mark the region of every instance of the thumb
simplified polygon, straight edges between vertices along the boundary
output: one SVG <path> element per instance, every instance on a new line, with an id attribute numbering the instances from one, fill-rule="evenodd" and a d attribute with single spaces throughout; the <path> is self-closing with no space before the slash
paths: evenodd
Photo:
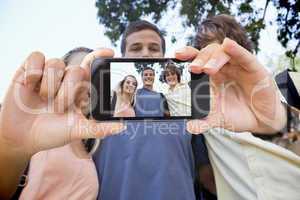
<path id="1" fill-rule="evenodd" d="M 114 57 L 114 51 L 112 49 L 106 48 L 102 48 L 97 50 L 96 50 L 92 52 L 85 56 L 83 60 L 80 65 L 80 66 L 84 68 L 87 72 L 88 78 L 91 72 L 91 65 L 93 61 L 97 58 L 110 58 Z"/>
<path id="2" fill-rule="evenodd" d="M 28 151 L 32 155 L 37 152 L 57 147 L 63 146 L 71 142 L 79 139 L 96 138 L 103 138 L 107 136 L 117 134 L 126 129 L 126 126 L 121 122 L 109 122 L 97 123 L 96 121 L 88 120 L 83 115 L 73 114 L 66 114 L 60 115 L 54 114 L 48 115 L 41 115 L 35 122 L 31 129 L 29 137 L 31 140 L 31 142 L 26 143 Z"/>
<path id="3" fill-rule="evenodd" d="M 79 121 L 74 127 L 71 132 L 72 137 L 71 140 L 78 139 L 99 138 L 104 138 L 104 137 L 120 133 L 121 132 L 126 129 L 126 127 L 124 123 L 120 122 L 98 122 L 86 119 L 87 118 L 83 118 L 79 120 Z"/>

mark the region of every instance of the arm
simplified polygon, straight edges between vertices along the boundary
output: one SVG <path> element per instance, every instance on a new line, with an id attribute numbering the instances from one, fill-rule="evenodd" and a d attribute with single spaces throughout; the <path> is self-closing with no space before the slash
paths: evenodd
<path id="1" fill-rule="evenodd" d="M 30 159 L 27 155 L 23 155 L 13 148 L 0 137 L 0 164 L 1 162 L 0 169 L 0 199 L 9 199 L 16 189 L 19 183 L 20 178 L 28 163 Z M 0 118 L 1 116 L 1 104 L 0 106 Z M 1 129 L 0 130 L 0 136 L 4 135 L 1 133 Z M 1 127 L 1 123 L 0 126 Z"/>
<path id="2" fill-rule="evenodd" d="M 22 175 L 30 159 L 30 157 L 22 154 L 16 150 L 9 146 L 4 142 L 0 140 L 0 178 L 0 199 L 10 199 L 10 198 L 15 191 L 19 183 L 21 175 Z"/>
<path id="3" fill-rule="evenodd" d="M 192 120 L 187 124 L 189 132 L 197 134 L 205 132 L 209 128 L 219 127 L 236 132 L 250 132 L 274 134 L 280 130 L 285 126 L 287 118 L 286 110 L 284 106 L 281 102 L 279 92 L 274 80 L 267 70 L 260 63 L 255 56 L 237 43 L 227 38 L 220 44 L 213 43 L 202 49 L 200 51 L 191 47 L 187 47 L 181 50 L 176 53 L 176 58 L 183 60 L 193 60 L 189 67 L 193 73 L 205 73 L 210 76 L 211 96 L 211 110 L 206 119 Z"/>
<path id="4" fill-rule="evenodd" d="M 39 52 L 33 52 L 19 68 L 15 74 L 3 102 L 0 114 L 0 199 L 8 199 L 15 191 L 19 182 L 19 179 L 27 165 L 32 155 L 40 151 L 62 146 L 78 139 L 96 138 L 100 138 L 120 132 L 124 127 L 122 123 L 98 123 L 87 119 L 81 111 L 80 107 L 76 107 L 76 102 L 80 101 L 79 96 L 79 92 L 87 92 L 78 89 L 77 84 L 86 84 L 89 79 L 89 71 L 88 67 L 93 60 L 84 60 L 82 67 L 74 67 L 67 69 L 63 61 L 56 59 L 45 60 L 45 56 Z M 100 50 L 92 53 L 93 55 L 89 58 L 102 57 L 110 53 L 106 50 Z M 60 73 L 50 74 L 50 69 L 58 72 L 62 72 L 63 76 L 59 76 Z M 55 82 L 49 82 L 53 75 L 56 75 Z M 48 101 L 50 99 L 55 101 Z"/>

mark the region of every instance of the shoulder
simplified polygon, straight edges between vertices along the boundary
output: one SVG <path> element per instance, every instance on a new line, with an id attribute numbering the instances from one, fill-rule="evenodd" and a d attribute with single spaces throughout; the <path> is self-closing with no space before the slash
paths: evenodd
<path id="1" fill-rule="evenodd" d="M 139 88 L 141 89 L 137 89 L 136 93 L 139 94 L 143 92 L 143 88 Z"/>

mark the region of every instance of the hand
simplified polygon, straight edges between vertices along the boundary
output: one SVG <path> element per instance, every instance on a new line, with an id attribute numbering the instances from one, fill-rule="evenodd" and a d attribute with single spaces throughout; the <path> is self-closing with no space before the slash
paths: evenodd
<path id="1" fill-rule="evenodd" d="M 87 55 L 80 66 L 73 66 L 69 68 L 59 59 L 53 59 L 45 60 L 45 56 L 39 52 L 33 52 L 29 56 L 17 71 L 9 88 L 3 103 L 0 115 L 0 139 L 1 145 L 7 145 L 8 148 L 17 152 L 21 155 L 28 157 L 39 151 L 62 146 L 76 139 L 91 138 L 100 138 L 117 133 L 124 129 L 123 123 L 99 123 L 86 119 L 78 106 L 80 99 L 81 93 L 87 93 L 89 80 L 89 66 L 93 59 L 97 57 L 109 57 L 113 56 L 113 51 L 106 49 L 91 52 L 91 54 Z"/>
<path id="2" fill-rule="evenodd" d="M 190 71 L 194 73 L 205 73 L 210 75 L 211 89 L 211 110 L 207 118 L 199 120 L 192 120 L 188 122 L 187 127 L 188 131 L 195 134 L 202 133 L 210 128 L 219 127 L 238 132 L 247 131 L 261 133 L 272 133 L 278 131 L 286 125 L 286 111 L 280 100 L 279 92 L 272 77 L 262 65 L 258 61 L 255 56 L 232 40 L 226 38 L 222 44 L 213 43 L 204 48 L 200 51 L 192 47 L 186 47 L 175 54 L 176 59 L 187 60 L 194 59 L 190 65 Z"/>

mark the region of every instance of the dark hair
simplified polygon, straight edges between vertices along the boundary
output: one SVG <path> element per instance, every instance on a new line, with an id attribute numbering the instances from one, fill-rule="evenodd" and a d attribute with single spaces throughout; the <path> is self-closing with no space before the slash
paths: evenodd
<path id="1" fill-rule="evenodd" d="M 198 28 L 194 43 L 194 45 L 197 49 L 201 49 L 205 47 L 211 43 L 214 42 L 222 43 L 225 38 L 226 37 L 227 37 L 235 41 L 240 45 L 248 50 L 248 51 L 253 52 L 253 44 L 251 40 L 249 38 L 245 30 L 234 18 L 234 17 L 228 15 L 222 14 L 223 15 L 219 15 L 208 18 L 201 22 Z"/>
<path id="2" fill-rule="evenodd" d="M 164 55 L 165 53 L 165 40 L 163 34 L 163 32 L 159 30 L 159 28 L 155 25 L 145 20 L 137 20 L 139 21 L 134 21 L 129 23 L 124 32 L 122 35 L 121 46 L 121 52 L 123 56 L 124 56 L 126 49 L 126 40 L 127 38 L 130 34 L 144 30 L 151 30 L 157 33 L 161 39 L 161 44 L 163 52 Z"/>
<path id="3" fill-rule="evenodd" d="M 93 49 L 91 49 L 84 47 L 77 47 L 73 49 L 66 53 L 62 58 L 65 64 L 65 65 L 69 65 L 68 64 L 73 56 L 77 53 L 83 53 L 81 52 L 88 53 L 89 53 L 93 51 Z"/>
<path id="4" fill-rule="evenodd" d="M 153 68 L 149 67 L 144 67 L 142 70 L 141 76 L 143 77 L 144 71 L 149 70 L 153 71 L 153 72 L 155 76 L 155 70 Z"/>
<path id="5" fill-rule="evenodd" d="M 173 63 L 168 63 L 165 67 L 164 71 L 162 73 L 162 77 L 164 82 L 168 82 L 166 80 L 166 73 L 169 72 L 175 72 L 177 76 L 177 80 L 179 84 L 181 80 L 181 73 L 179 68 Z"/>

